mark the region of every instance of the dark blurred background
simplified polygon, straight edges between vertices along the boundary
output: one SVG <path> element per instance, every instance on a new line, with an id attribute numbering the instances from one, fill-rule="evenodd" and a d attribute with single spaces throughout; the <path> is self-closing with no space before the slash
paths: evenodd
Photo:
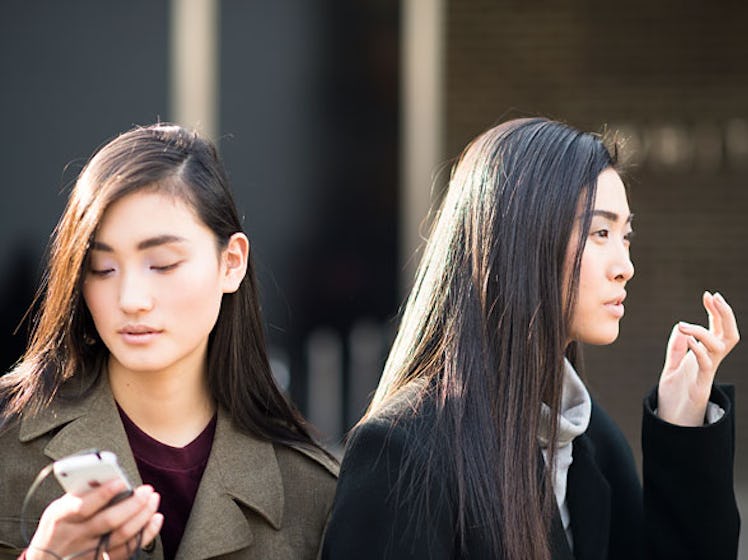
<path id="1" fill-rule="evenodd" d="M 227 165 L 257 261 L 275 374 L 332 443 L 363 413 L 396 326 L 396 313 L 410 282 L 428 206 L 451 161 L 470 138 L 503 118 L 541 114 L 590 130 L 616 129 L 623 133 L 637 237 L 633 249 L 637 275 L 631 285 L 620 340 L 611 347 L 586 349 L 586 362 L 590 389 L 620 423 L 635 450 L 639 447 L 641 397 L 657 380 L 671 326 L 679 319 L 704 323 L 700 297 L 704 289 L 722 291 L 744 324 L 748 315 L 748 296 L 742 276 L 748 265 L 748 42 L 745 38 L 748 5 L 738 2 L 693 3 L 633 0 L 624 5 L 577 0 L 562 3 L 497 0 L 252 0 L 161 0 L 103 1 L 5 0 L 0 6 L 0 110 L 6 138 L 0 157 L 3 174 L 0 234 L 0 365 L 7 370 L 21 355 L 27 329 L 12 334 L 33 296 L 45 247 L 72 182 L 94 148 L 132 125 L 167 119 L 198 127 L 216 139 Z M 745 341 L 721 366 L 720 380 L 737 384 L 738 411 L 736 472 L 741 503 L 748 504 L 748 382 L 740 379 L 748 364 Z"/>

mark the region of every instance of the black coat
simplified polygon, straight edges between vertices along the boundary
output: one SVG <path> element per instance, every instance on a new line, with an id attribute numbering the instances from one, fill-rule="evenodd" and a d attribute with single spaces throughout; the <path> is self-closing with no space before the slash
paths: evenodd
<path id="1" fill-rule="evenodd" d="M 656 405 L 656 390 L 645 399 L 642 430 L 644 490 L 639 480 L 631 450 L 620 430 L 602 408 L 593 402 L 590 424 L 586 432 L 573 441 L 573 462 L 568 472 L 567 495 L 575 553 L 568 546 L 558 515 L 554 516 L 550 541 L 553 560 L 674 559 L 736 559 L 740 523 L 733 491 L 734 420 L 732 388 L 714 388 L 711 399 L 726 410 L 722 420 L 701 428 L 679 428 L 659 420 L 652 412 Z M 322 559 L 404 559 L 491 558 L 481 535 L 468 529 L 462 549 L 455 528 L 455 513 L 449 502 L 450 488 L 429 488 L 430 507 L 423 511 L 410 511 L 396 491 L 403 453 L 417 443 L 418 425 L 428 419 L 391 410 L 359 426 L 350 437 L 341 468 L 337 491 L 323 546 Z"/>

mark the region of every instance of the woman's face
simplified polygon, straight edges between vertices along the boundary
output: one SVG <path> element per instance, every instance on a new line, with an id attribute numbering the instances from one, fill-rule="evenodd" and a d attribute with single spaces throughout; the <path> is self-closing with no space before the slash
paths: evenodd
<path id="1" fill-rule="evenodd" d="M 99 335 L 110 352 L 110 369 L 122 368 L 134 372 L 167 372 L 179 368 L 204 368 L 208 337 L 217 320 L 223 293 L 237 290 L 240 280 L 236 282 L 236 255 L 232 254 L 235 237 L 244 235 L 236 233 L 225 250 L 219 254 L 215 236 L 198 218 L 192 208 L 177 198 L 150 190 L 141 190 L 128 195 L 112 204 L 104 214 L 91 245 L 83 289 L 83 295 Z"/>
<path id="2" fill-rule="evenodd" d="M 625 285 L 634 276 L 634 268 L 630 256 L 631 216 L 623 183 L 617 172 L 609 168 L 600 174 L 597 181 L 595 201 L 590 229 L 586 238 L 582 256 L 577 297 L 570 328 L 570 340 L 597 345 L 610 344 L 617 338 L 619 331 L 619 322 L 624 313 L 623 301 L 626 295 Z M 567 251 L 566 270 L 570 272 L 576 248 L 573 240 Z M 582 220 L 579 216 L 577 226 L 572 234 L 572 240 L 579 239 L 578 227 Z"/>

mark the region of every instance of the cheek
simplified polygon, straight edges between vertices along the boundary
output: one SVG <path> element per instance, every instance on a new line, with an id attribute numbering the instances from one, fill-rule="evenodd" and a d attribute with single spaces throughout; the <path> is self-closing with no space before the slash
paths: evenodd
<path id="1" fill-rule="evenodd" d="M 564 265 L 561 298 L 562 296 L 563 311 L 566 312 L 568 305 L 568 300 L 567 296 L 572 296 L 569 292 L 574 266 L 574 262 L 576 255 L 576 245 L 573 247 L 570 246 L 567 250 Z M 587 247 L 584 248 L 581 259 L 579 274 L 573 296 L 575 301 L 575 306 L 573 311 L 573 315 L 577 314 L 579 308 L 583 306 L 583 300 L 586 290 L 586 272 L 589 268 L 586 264 Z"/>
<path id="2" fill-rule="evenodd" d="M 561 293 L 563 309 L 565 313 L 568 305 L 567 296 L 569 293 L 570 284 L 573 271 L 574 257 L 575 250 L 569 248 L 567 251 L 564 263 L 562 279 Z"/>
<path id="3" fill-rule="evenodd" d="M 584 321 L 588 313 L 590 303 L 595 297 L 595 287 L 597 283 L 595 276 L 594 258 L 590 253 L 589 249 L 585 248 L 583 252 L 580 264 L 579 275 L 576 290 L 576 303 L 573 313 L 572 322 Z"/>
<path id="4" fill-rule="evenodd" d="M 600 258 L 598 254 L 597 248 L 588 244 L 583 251 L 580 265 L 579 278 L 579 290 L 580 297 L 585 295 L 586 290 L 593 289 L 600 284 Z"/>
<path id="5" fill-rule="evenodd" d="M 207 269 L 200 267 L 191 267 L 191 269 L 185 269 L 173 282 L 165 283 L 161 288 L 160 301 L 167 304 L 183 308 L 188 311 L 192 309 L 198 309 L 212 306 L 221 299 L 222 293 L 220 279 L 217 270 Z"/>
<path id="6" fill-rule="evenodd" d="M 171 326 L 176 331 L 180 332 L 185 336 L 185 340 L 205 336 L 212 330 L 219 316 L 223 294 L 220 285 L 217 274 L 207 274 L 203 273 L 200 277 L 192 277 L 189 281 L 182 283 L 181 289 L 174 289 L 169 291 L 163 296 L 162 303 L 159 307 L 163 317 Z"/>
<path id="7" fill-rule="evenodd" d="M 100 285 L 96 285 L 85 280 L 82 290 L 82 295 L 86 306 L 95 321 L 98 322 L 100 318 L 108 316 L 107 314 L 102 312 L 102 308 L 106 307 L 107 296 L 105 288 Z"/>
<path id="8" fill-rule="evenodd" d="M 593 276 L 591 266 L 585 266 L 585 261 L 583 257 L 580 269 L 578 284 L 578 291 L 579 299 L 582 299 L 595 284 Z"/>

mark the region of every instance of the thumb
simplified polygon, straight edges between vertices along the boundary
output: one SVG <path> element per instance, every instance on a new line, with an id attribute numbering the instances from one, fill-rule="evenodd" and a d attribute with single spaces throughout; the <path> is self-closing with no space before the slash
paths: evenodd
<path id="1" fill-rule="evenodd" d="M 670 335 L 667 347 L 665 365 L 664 370 L 668 372 L 677 369 L 688 350 L 688 337 L 680 331 L 678 323 L 673 328 Z"/>

